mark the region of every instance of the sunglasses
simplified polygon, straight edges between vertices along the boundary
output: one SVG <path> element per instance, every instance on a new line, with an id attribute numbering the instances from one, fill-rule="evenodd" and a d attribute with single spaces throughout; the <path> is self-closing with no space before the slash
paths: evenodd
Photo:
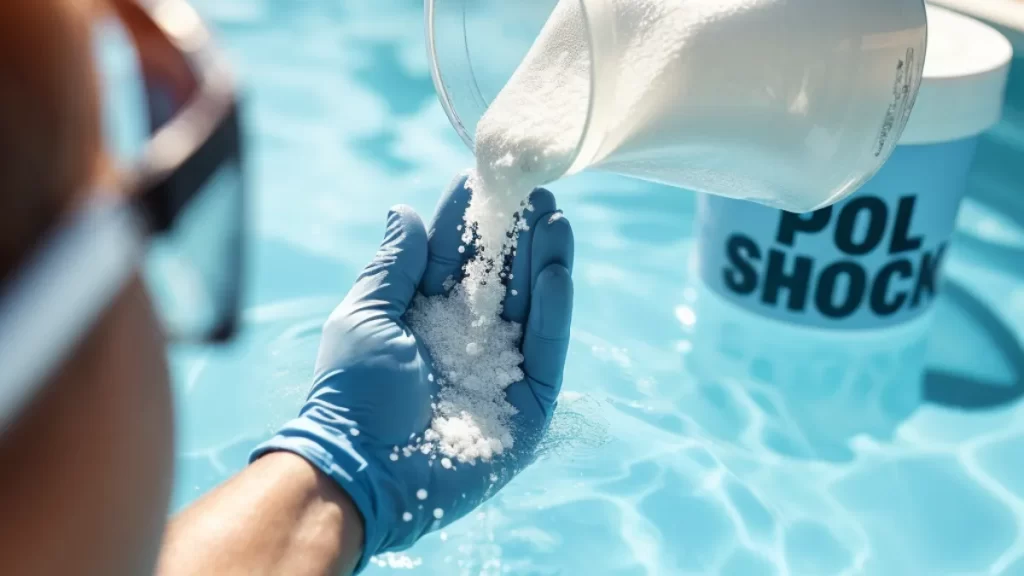
<path id="1" fill-rule="evenodd" d="M 224 342 L 232 338 L 238 326 L 244 229 L 245 187 L 237 96 L 225 59 L 214 48 L 198 14 L 183 0 L 114 0 L 113 8 L 136 48 L 146 96 L 149 136 L 140 153 L 120 178 L 118 194 L 101 194 L 58 222 L 21 267 L 0 283 L 0 433 L 8 426 L 72 352 L 141 267 L 167 335 L 175 341 Z"/>

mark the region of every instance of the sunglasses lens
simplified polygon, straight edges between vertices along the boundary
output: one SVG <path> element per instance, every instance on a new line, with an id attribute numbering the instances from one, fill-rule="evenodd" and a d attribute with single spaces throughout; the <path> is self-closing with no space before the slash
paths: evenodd
<path id="1" fill-rule="evenodd" d="M 139 63 L 131 38 L 117 18 L 106 18 L 97 23 L 94 31 L 96 59 L 101 87 L 106 149 L 113 154 L 120 165 L 127 166 L 139 156 L 147 140 L 149 128 L 145 123 L 148 105 Z"/>
<path id="2" fill-rule="evenodd" d="M 181 97 L 177 95 L 169 81 L 153 72 L 145 73 L 144 81 L 147 98 L 147 107 L 150 133 L 155 132 L 174 117 L 184 105 Z"/>
<path id="3" fill-rule="evenodd" d="M 224 340 L 231 336 L 237 323 L 243 235 L 244 170 L 237 112 L 233 104 L 201 91 L 189 60 L 145 13 L 129 10 L 117 17 L 97 23 L 98 58 L 104 83 L 108 146 L 123 167 L 134 168 L 148 155 L 180 158 L 174 168 L 160 170 L 132 199 L 147 217 L 154 235 L 143 271 L 166 329 L 172 338 L 186 340 Z M 161 128 L 177 122 L 175 131 L 195 134 L 194 149 L 175 149 L 183 140 L 156 136 Z M 205 112 L 222 106 L 223 115 L 182 115 L 185 108 L 199 102 Z"/>
<path id="4" fill-rule="evenodd" d="M 232 336 L 237 315 L 243 224 L 242 203 L 243 178 L 238 161 L 225 161 L 178 215 L 174 227 L 169 231 L 154 238 L 146 261 L 145 275 L 167 331 L 173 338 L 188 340 L 221 340 Z"/>

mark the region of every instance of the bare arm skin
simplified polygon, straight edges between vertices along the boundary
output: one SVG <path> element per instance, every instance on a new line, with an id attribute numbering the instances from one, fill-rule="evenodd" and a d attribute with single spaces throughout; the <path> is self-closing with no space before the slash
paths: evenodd
<path id="1" fill-rule="evenodd" d="M 348 497 L 336 484 L 301 458 L 291 453 L 277 452 L 259 459 L 237 476 L 204 497 L 173 520 L 168 529 L 157 572 L 163 576 L 176 576 L 206 574 L 255 576 L 277 574 L 302 575 L 351 574 L 362 553 L 363 527 L 361 518 Z"/>

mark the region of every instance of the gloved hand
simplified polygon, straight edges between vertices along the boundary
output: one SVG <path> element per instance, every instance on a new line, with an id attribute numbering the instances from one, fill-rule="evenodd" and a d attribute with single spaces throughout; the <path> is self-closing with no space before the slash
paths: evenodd
<path id="1" fill-rule="evenodd" d="M 534 209 L 526 213 L 529 227 L 520 237 L 504 312 L 506 319 L 525 324 L 522 346 L 526 379 L 507 388 L 507 399 L 519 412 L 513 419 L 514 448 L 491 461 L 442 467 L 440 460 L 418 452 L 408 456 L 394 450 L 423 437 L 432 419 L 431 397 L 439 392 L 429 352 L 402 319 L 417 290 L 427 295 L 442 295 L 447 277 L 460 278 L 462 266 L 472 251 L 459 252 L 462 219 L 470 194 L 462 177 L 456 180 L 440 202 L 428 234 L 414 210 L 399 205 L 389 213 L 386 236 L 377 254 L 324 327 L 312 389 L 299 417 L 285 425 L 276 436 L 253 451 L 252 460 L 270 451 L 286 450 L 304 457 L 345 489 L 364 518 L 365 547 L 357 572 L 377 553 L 408 548 L 426 533 L 461 518 L 499 490 L 532 460 L 534 450 L 550 421 L 559 391 L 569 338 L 573 289 L 570 274 L 573 262 L 573 237 L 569 222 L 558 213 L 551 192 L 536 190 L 530 198 Z"/>

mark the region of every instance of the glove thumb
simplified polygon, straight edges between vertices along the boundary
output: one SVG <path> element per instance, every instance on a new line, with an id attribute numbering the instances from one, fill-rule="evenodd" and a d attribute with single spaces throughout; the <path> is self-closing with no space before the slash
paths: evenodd
<path id="1" fill-rule="evenodd" d="M 405 313 L 415 295 L 426 267 L 428 254 L 426 229 L 421 219 L 411 207 L 399 205 L 389 210 L 385 237 L 372 262 L 362 271 L 350 295 L 358 304 L 383 310 L 392 318 L 397 319 Z"/>

